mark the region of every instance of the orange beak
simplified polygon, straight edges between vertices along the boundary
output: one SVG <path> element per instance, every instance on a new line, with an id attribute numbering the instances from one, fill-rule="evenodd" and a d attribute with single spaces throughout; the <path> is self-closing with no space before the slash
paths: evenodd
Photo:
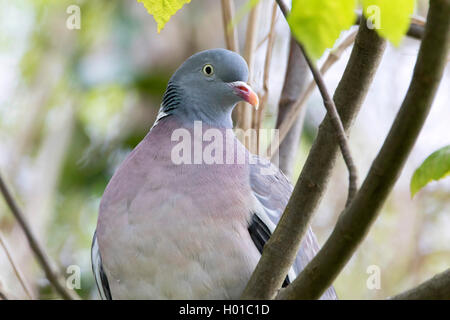
<path id="1" fill-rule="evenodd" d="M 244 82 L 241 81 L 231 82 L 230 84 L 234 90 L 235 94 L 245 101 L 252 105 L 253 106 L 257 109 L 258 109 L 259 103 L 259 99 L 257 95 L 249 85 Z"/>

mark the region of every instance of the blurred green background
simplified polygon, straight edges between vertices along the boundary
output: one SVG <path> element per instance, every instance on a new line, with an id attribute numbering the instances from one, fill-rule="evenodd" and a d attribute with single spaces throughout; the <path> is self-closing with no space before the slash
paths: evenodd
<path id="1" fill-rule="evenodd" d="M 205 49 L 225 46 L 220 1 L 194 0 L 175 15 L 159 35 L 156 31 L 156 24 L 141 4 L 131 0 L 68 1 L 64 0 L 0 0 L 0 171 L 11 186 L 37 236 L 64 272 L 69 265 L 78 265 L 81 271 L 81 288 L 76 291 L 85 299 L 98 299 L 90 265 L 90 244 L 96 224 L 98 205 L 104 189 L 117 166 L 145 135 L 154 121 L 167 81 L 178 65 L 193 53 Z M 433 151 L 450 143 L 448 124 L 450 117 L 450 72 L 448 66 L 432 111 L 417 145 L 381 214 L 368 236 L 335 283 L 337 293 L 341 299 L 365 299 L 384 298 L 408 288 L 449 267 L 450 263 L 450 185 L 448 179 L 431 184 L 411 200 L 408 187 L 412 172 Z M 404 96 L 412 73 L 419 41 L 406 38 L 399 48 L 388 47 L 372 87 L 352 132 L 351 145 L 362 178 L 366 173 L 388 130 Z M 0 200 L 0 232 L 36 297 L 44 299 L 57 298 L 34 259 L 22 232 L 4 203 Z M 347 172 L 341 159 L 336 168 L 326 196 L 312 222 L 321 244 L 331 231 L 346 197 Z M 286 64 L 289 33 L 286 22 L 278 15 L 273 62 L 271 66 L 268 109 L 264 119 L 265 128 L 273 127 Z M 308 112 L 297 158 L 295 180 L 299 173 L 324 113 L 319 94 L 315 91 L 308 104 Z M 264 40 L 270 19 L 272 1 L 264 0 L 261 18 L 266 21 L 258 34 L 259 42 L 253 84 L 260 91 L 265 51 Z M 0 248 L 0 281 L 2 288 L 16 298 L 26 298 L 3 251 Z M 351 49 L 348 49 L 342 58 L 326 75 L 327 86 L 333 91 L 342 74 Z M 71 30 L 66 27 L 69 5 L 78 5 L 81 10 L 81 30 Z M 379 267 L 381 274 L 381 289 L 369 289 L 366 284 L 368 277 L 367 268 L 372 265 Z M 241 49 L 245 40 L 245 18 L 237 25 Z M 426 1 L 419 1 L 416 14 L 423 17 L 427 11 Z M 238 7 L 245 1 L 236 1 Z"/>

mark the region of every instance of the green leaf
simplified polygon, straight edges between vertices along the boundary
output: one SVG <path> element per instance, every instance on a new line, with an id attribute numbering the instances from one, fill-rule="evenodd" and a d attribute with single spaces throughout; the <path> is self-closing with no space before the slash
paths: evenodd
<path id="1" fill-rule="evenodd" d="M 356 0 L 294 0 L 291 12 L 288 18 L 288 22 L 293 33 L 297 40 L 303 44 L 308 55 L 313 58 L 318 58 L 324 53 L 325 49 L 332 47 L 342 31 L 351 27 L 355 21 L 356 17 L 355 14 Z"/>
<path id="2" fill-rule="evenodd" d="M 410 22 L 410 18 L 413 13 L 415 4 L 415 0 L 362 0 L 363 6 L 363 11 L 365 16 L 368 20 L 372 21 L 376 31 L 380 36 L 387 39 L 395 45 L 398 46 L 409 28 Z"/>
<path id="3" fill-rule="evenodd" d="M 450 174 L 450 145 L 438 150 L 431 154 L 415 171 L 411 180 L 410 188 L 412 197 L 421 189 L 431 181 L 441 179 Z"/>
<path id="4" fill-rule="evenodd" d="M 158 33 L 163 29 L 166 23 L 170 20 L 171 16 L 175 14 L 178 10 L 182 8 L 183 5 L 190 2 L 192 0 L 137 0 L 138 2 L 142 2 L 147 10 L 154 18 L 157 23 L 158 29 Z"/>

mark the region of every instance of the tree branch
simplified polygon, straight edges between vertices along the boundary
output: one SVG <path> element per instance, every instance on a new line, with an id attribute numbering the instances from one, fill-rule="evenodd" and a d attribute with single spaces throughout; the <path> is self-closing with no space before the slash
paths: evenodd
<path id="1" fill-rule="evenodd" d="M 431 1 L 423 40 L 421 44 L 411 83 L 401 107 L 386 139 L 380 151 L 375 159 L 363 184 L 352 203 L 341 213 L 335 228 L 323 247 L 299 275 L 296 280 L 279 295 L 279 299 L 318 299 L 330 285 L 351 257 L 365 236 L 397 179 L 418 136 L 428 114 L 444 70 L 450 42 L 450 0 L 439 1 Z"/>
<path id="2" fill-rule="evenodd" d="M 436 275 L 432 278 L 424 282 L 418 286 L 409 290 L 392 297 L 389 299 L 400 300 L 450 300 L 450 269 L 448 269 L 443 272 Z"/>
<path id="3" fill-rule="evenodd" d="M 353 199 L 357 190 L 358 179 L 357 170 L 352 157 L 349 146 L 348 139 L 336 107 L 328 92 L 324 81 L 314 62 L 310 59 L 301 43 L 297 41 L 297 43 L 301 50 L 309 66 L 322 97 L 328 115 L 334 128 L 341 151 L 349 173 L 349 182 L 348 195 L 346 203 L 347 207 Z M 289 14 L 289 10 L 282 0 L 276 0 L 286 19 Z"/>
<path id="4" fill-rule="evenodd" d="M 23 230 L 26 236 L 30 246 L 38 261 L 42 268 L 43 268 L 47 278 L 59 294 L 66 300 L 79 299 L 75 292 L 72 292 L 66 289 L 64 285 L 64 281 L 52 267 L 48 257 L 45 253 L 43 249 L 39 244 L 31 230 L 24 216 L 0 175 L 0 191 L 3 195 L 7 204 Z"/>
<path id="5" fill-rule="evenodd" d="M 302 238 L 306 231 L 310 220 L 324 192 L 336 160 L 339 149 L 334 128 L 327 114 L 320 127 L 318 133 L 294 190 L 283 215 L 274 232 L 264 247 L 262 256 L 244 292 L 243 297 L 249 299 L 268 299 L 273 298 L 283 281 L 297 254 Z M 350 58 L 333 98 L 338 109 L 345 131 L 349 129 L 361 106 L 380 61 L 386 43 L 372 30 L 368 30 L 365 23 L 360 25 Z"/>

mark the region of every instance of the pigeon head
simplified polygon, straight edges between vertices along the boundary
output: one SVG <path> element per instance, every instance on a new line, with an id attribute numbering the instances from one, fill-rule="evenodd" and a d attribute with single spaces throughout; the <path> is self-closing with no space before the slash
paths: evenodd
<path id="1" fill-rule="evenodd" d="M 179 67 L 170 80 L 163 99 L 161 112 L 163 116 L 175 114 L 189 121 L 199 120 L 215 126 L 226 127 L 232 127 L 231 112 L 238 101 L 245 101 L 256 107 L 258 106 L 258 97 L 246 82 L 248 78 L 248 68 L 246 62 L 239 54 L 223 49 L 213 49 L 200 52 L 190 57 Z"/>

